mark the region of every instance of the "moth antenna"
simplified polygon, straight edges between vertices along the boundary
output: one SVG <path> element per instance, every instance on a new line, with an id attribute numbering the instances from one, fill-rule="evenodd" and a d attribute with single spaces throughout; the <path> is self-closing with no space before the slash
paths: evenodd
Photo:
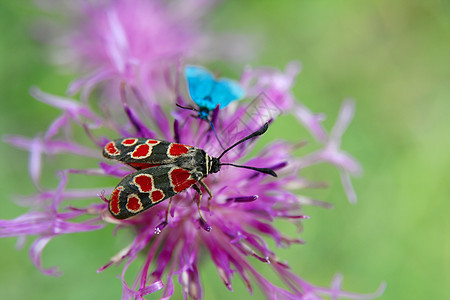
<path id="1" fill-rule="evenodd" d="M 190 110 L 199 112 L 198 111 L 198 110 L 192 107 L 186 107 L 181 105 L 177 103 L 176 106 L 180 108 Z"/>
<path id="2" fill-rule="evenodd" d="M 228 148 L 224 150 L 220 156 L 218 157 L 219 161 L 221 157 L 227 152 L 238 145 L 252 138 L 263 134 L 267 131 L 268 127 L 268 123 L 266 122 L 261 129 L 260 129 L 256 131 L 244 138 L 240 140 Z"/>
<path id="3" fill-rule="evenodd" d="M 258 172 L 270 175 L 274 177 L 277 177 L 277 175 L 272 169 L 268 168 L 260 168 L 248 166 L 238 165 L 233 164 L 229 163 L 222 163 L 219 165 L 228 165 L 240 168 L 250 169 L 253 170 L 258 171 Z"/>

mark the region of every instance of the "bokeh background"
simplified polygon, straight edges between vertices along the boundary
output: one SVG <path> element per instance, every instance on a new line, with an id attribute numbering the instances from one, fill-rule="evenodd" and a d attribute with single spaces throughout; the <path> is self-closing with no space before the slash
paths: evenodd
<path id="1" fill-rule="evenodd" d="M 303 238 L 308 244 L 278 250 L 279 256 L 288 260 L 297 274 L 315 284 L 328 285 L 336 271 L 344 275 L 344 289 L 357 292 L 374 292 L 382 280 L 388 284 L 382 299 L 450 299 L 450 173 L 450 63 L 450 2 L 435 0 L 425 1 L 415 0 L 343 1 L 321 0 L 242 1 L 234 0 L 221 3 L 211 16 L 211 29 L 223 32 L 237 32 L 254 36 L 259 43 L 252 65 L 269 65 L 282 68 L 292 59 L 301 61 L 303 68 L 294 90 L 297 97 L 313 111 L 327 113 L 326 127 L 331 128 L 342 100 L 349 96 L 355 99 L 357 106 L 356 116 L 344 138 L 343 147 L 359 159 L 365 170 L 363 177 L 353 180 L 359 199 L 358 205 L 349 205 L 340 186 L 337 171 L 330 167 L 320 166 L 308 174 L 314 178 L 326 178 L 330 183 L 329 189 L 314 191 L 313 195 L 334 204 L 335 209 L 307 208 L 305 212 L 312 218 L 304 222 Z M 59 237 L 48 246 L 44 253 L 44 266 L 59 266 L 65 275 L 57 278 L 43 276 L 30 262 L 26 248 L 15 251 L 16 238 L 0 239 L 0 299 L 118 299 L 122 286 L 116 276 L 122 268 L 111 268 L 100 274 L 94 273 L 121 246 L 121 242 L 111 237 L 112 225 L 107 230 Z M 30 136 L 43 131 L 58 111 L 34 100 L 27 94 L 30 85 L 36 85 L 48 92 L 62 95 L 73 75 L 64 73 L 49 62 L 48 46 L 32 38 L 34 23 L 45 15 L 30 3 L 23 1 L 3 0 L 0 4 L 0 134 L 12 133 Z M 9 219 L 24 213 L 25 209 L 11 202 L 16 194 L 33 194 L 33 188 L 27 174 L 27 154 L 1 142 L 0 169 L 0 219 Z M 202 271 L 206 299 L 247 299 L 249 296 L 239 278 L 233 281 L 235 293 L 231 294 L 224 287 L 211 264 L 205 264 Z M 299 138 L 287 132 L 288 122 L 282 119 L 272 132 L 271 139 L 279 135 L 292 140 Z M 263 297 L 257 290 L 253 299 Z M 268 269 L 261 267 L 262 272 L 269 274 Z"/>

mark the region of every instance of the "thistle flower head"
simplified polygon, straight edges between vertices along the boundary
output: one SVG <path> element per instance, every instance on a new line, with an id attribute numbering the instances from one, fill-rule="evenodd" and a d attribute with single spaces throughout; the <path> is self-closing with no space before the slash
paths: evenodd
<path id="1" fill-rule="evenodd" d="M 30 212 L 13 220 L 0 221 L 0 236 L 38 236 L 30 250 L 32 260 L 45 274 L 56 275 L 60 272 L 55 268 L 44 268 L 40 259 L 41 252 L 51 239 L 62 234 L 102 229 L 107 223 L 116 224 L 118 229 L 131 228 L 136 233 L 134 241 L 98 270 L 122 264 L 123 299 L 141 298 L 148 294 L 163 288 L 163 297 L 170 297 L 174 291 L 173 280 L 178 279 L 184 294 L 196 299 L 201 299 L 203 290 L 200 279 L 200 252 L 206 250 L 216 266 L 217 272 L 227 288 L 232 291 L 232 279 L 236 273 L 243 279 L 249 290 L 254 289 L 250 279 L 255 280 L 269 298 L 294 299 L 318 299 L 319 295 L 326 294 L 338 297 L 350 295 L 339 290 L 333 291 L 310 285 L 295 275 L 284 261 L 280 260 L 268 245 L 267 239 L 271 239 L 278 247 L 302 243 L 301 238 L 285 236 L 273 223 L 278 219 L 299 224 L 300 220 L 309 218 L 300 212 L 305 204 L 325 205 L 320 201 L 297 195 L 300 190 L 315 185 L 298 174 L 304 166 L 321 162 L 291 156 L 294 146 L 286 142 L 276 141 L 264 147 L 257 155 L 250 158 L 249 153 L 254 152 L 255 140 L 249 140 L 226 153 L 220 160 L 225 163 L 234 163 L 263 168 L 270 168 L 277 172 L 278 178 L 250 170 L 223 165 L 219 173 L 209 175 L 204 181 L 214 195 L 209 201 L 204 196 L 199 209 L 193 200 L 197 198 L 196 190 L 189 189 L 174 196 L 168 212 L 169 201 L 165 201 L 134 217 L 126 220 L 117 220 L 110 215 L 106 208 L 107 202 L 95 200 L 96 195 L 105 200 L 109 198 L 113 185 L 126 175 L 136 171 L 126 165 L 107 161 L 99 157 L 103 147 L 109 140 L 118 136 L 131 137 L 154 137 L 157 129 L 159 139 L 191 145 L 203 149 L 212 156 L 219 156 L 222 151 L 218 138 L 229 146 L 261 126 L 261 122 L 270 121 L 264 111 L 255 111 L 262 106 L 242 103 L 218 112 L 214 122 L 217 136 L 212 131 L 209 123 L 192 115 L 191 111 L 175 108 L 172 112 L 173 122 L 166 116 L 160 126 L 149 127 L 146 121 L 146 111 L 133 109 L 134 95 L 125 87 L 124 95 L 128 95 L 121 108 L 127 117 L 122 123 L 110 118 L 110 108 L 97 114 L 88 107 L 73 100 L 54 96 L 35 89 L 31 90 L 34 96 L 63 110 L 62 116 L 67 116 L 67 122 L 54 122 L 45 136 L 30 139 L 11 135 L 5 139 L 12 144 L 30 151 L 30 174 L 38 187 L 41 155 L 68 152 L 81 157 L 92 156 L 99 158 L 99 166 L 84 170 L 73 168 L 61 172 L 60 184 L 56 190 L 42 190 L 36 195 L 22 201 L 33 206 Z M 77 174 L 113 177 L 112 185 L 90 190 L 81 189 L 71 190 L 66 188 L 67 179 Z M 265 263 L 284 280 L 288 290 L 275 286 L 262 276 L 254 266 L 260 263 Z M 66 133 L 73 125 L 82 127 L 97 146 L 97 150 L 82 145 Z M 123 279 L 128 268 L 147 247 L 145 262 L 131 285 Z M 67 207 L 66 201 L 76 198 L 92 198 L 92 204 L 85 207 Z M 111 133 L 107 136 L 96 134 L 99 124 Z M 88 216 L 86 221 L 80 223 L 74 220 L 81 215 Z M 78 124 L 81 111 L 86 117 Z M 187 102 L 185 94 L 179 94 L 179 98 Z M 246 114 L 259 117 L 245 119 Z"/>

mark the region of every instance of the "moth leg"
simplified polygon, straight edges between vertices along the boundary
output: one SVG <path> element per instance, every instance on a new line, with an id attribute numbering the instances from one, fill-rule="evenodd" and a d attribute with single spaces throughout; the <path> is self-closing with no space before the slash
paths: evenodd
<path id="1" fill-rule="evenodd" d="M 201 203 L 202 193 L 199 187 L 195 184 L 192 186 L 194 189 L 198 194 L 199 195 L 197 204 L 198 210 L 200 217 L 205 224 L 206 224 L 206 222 L 201 212 L 200 205 Z"/>
<path id="2" fill-rule="evenodd" d="M 206 190 L 210 197 L 209 196 L 208 203 L 208 210 L 211 210 L 211 207 L 210 202 L 213 196 L 212 192 L 210 190 L 206 184 L 201 180 L 199 180 L 200 185 Z"/>
<path id="3" fill-rule="evenodd" d="M 166 218 L 165 218 L 167 223 L 168 223 L 169 215 L 172 201 L 172 197 L 170 197 L 167 210 L 166 213 Z"/>
<path id="4" fill-rule="evenodd" d="M 186 118 L 181 126 L 182 127 L 184 127 L 188 120 L 192 117 L 196 118 L 198 116 L 194 114 L 191 114 L 186 117 L 188 118 Z"/>
<path id="5" fill-rule="evenodd" d="M 172 197 L 170 197 L 167 210 L 166 213 L 165 220 L 160 223 L 160 224 L 156 226 L 154 231 L 155 235 L 159 235 L 162 231 L 168 224 L 168 222 L 170 210 L 172 199 Z"/>

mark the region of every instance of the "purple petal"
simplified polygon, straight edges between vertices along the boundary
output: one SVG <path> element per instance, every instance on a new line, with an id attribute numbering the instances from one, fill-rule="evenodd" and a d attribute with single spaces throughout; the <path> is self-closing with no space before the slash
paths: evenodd
<path id="1" fill-rule="evenodd" d="M 316 114 L 312 113 L 309 109 L 304 106 L 298 103 L 293 112 L 293 113 L 297 118 L 309 131 L 316 140 L 324 143 L 328 140 L 327 134 L 325 130 L 322 125 L 322 123 L 326 117 L 322 114 Z"/>
<path id="2" fill-rule="evenodd" d="M 344 190 L 350 203 L 355 204 L 357 203 L 357 196 L 352 185 L 349 172 L 341 171 L 340 174 L 342 184 L 344 188 Z"/>
<path id="3" fill-rule="evenodd" d="M 43 146 L 40 138 L 36 137 L 32 141 L 29 147 L 30 147 L 29 161 L 28 170 L 32 181 L 35 186 L 39 186 L 40 181 L 40 177 L 42 169 L 42 160 Z"/>
<path id="4" fill-rule="evenodd" d="M 258 199 L 258 195 L 254 195 L 252 196 L 244 196 L 228 198 L 225 200 L 228 202 L 250 202 L 254 201 Z"/>
<path id="5" fill-rule="evenodd" d="M 338 116 L 338 118 L 335 123 L 335 125 L 332 130 L 329 138 L 331 143 L 335 144 L 334 147 L 340 147 L 340 143 L 343 135 L 352 120 L 354 116 L 355 108 L 355 102 L 352 100 L 345 100 L 341 106 Z"/>
<path id="6" fill-rule="evenodd" d="M 201 228 L 207 232 L 210 232 L 212 229 L 212 227 L 207 223 L 206 222 L 203 218 L 199 218 L 198 221 L 199 224 Z"/>
<path id="7" fill-rule="evenodd" d="M 52 238 L 51 236 L 46 236 L 48 237 L 43 237 L 36 239 L 33 243 L 30 248 L 30 256 L 31 260 L 33 263 L 43 274 L 51 276 L 60 276 L 63 274 L 55 267 L 54 267 L 46 269 L 42 266 L 42 252 L 45 247 Z"/>
<path id="8" fill-rule="evenodd" d="M 137 114 L 124 102 L 123 101 L 123 105 L 127 114 L 128 118 L 135 128 L 137 132 L 139 137 L 154 138 L 156 137 L 156 134 L 152 131 L 148 129 L 146 125 L 142 122 Z"/>
<path id="9" fill-rule="evenodd" d="M 66 111 L 75 111 L 80 110 L 81 106 L 81 104 L 80 103 L 68 98 L 61 97 L 46 93 L 40 90 L 39 88 L 35 87 L 31 87 L 30 90 L 30 94 L 36 99 L 42 102 L 60 109 Z"/>
<path id="10" fill-rule="evenodd" d="M 174 286 L 172 276 L 167 276 L 167 283 L 164 290 L 161 298 L 159 299 L 162 300 L 169 300 L 172 296 L 174 292 Z"/>
<path id="11" fill-rule="evenodd" d="M 331 285 L 331 289 L 316 287 L 313 289 L 320 294 L 329 296 L 333 299 L 338 299 L 343 298 L 363 300 L 370 299 L 378 298 L 383 294 L 386 287 L 386 283 L 381 283 L 378 289 L 374 293 L 370 294 L 360 294 L 342 291 L 341 288 L 342 279 L 342 275 L 338 274 L 333 278 L 333 280 Z"/>
<path id="12" fill-rule="evenodd" d="M 127 61 L 126 57 L 129 57 L 128 43 L 126 35 L 121 23 L 121 22 L 116 13 L 116 11 L 111 10 L 106 13 L 107 23 L 111 32 L 111 36 L 107 36 L 106 47 L 108 55 L 119 73 L 123 73 L 125 70 L 126 61 Z"/>
<path id="13" fill-rule="evenodd" d="M 158 225 L 156 226 L 154 231 L 155 235 L 159 235 L 162 231 L 168 224 L 167 221 L 163 221 Z"/>
<path id="14" fill-rule="evenodd" d="M 43 139 L 48 140 L 54 136 L 64 127 L 69 123 L 70 118 L 69 114 L 65 113 L 63 113 L 60 117 L 56 118 L 48 128 Z"/>

